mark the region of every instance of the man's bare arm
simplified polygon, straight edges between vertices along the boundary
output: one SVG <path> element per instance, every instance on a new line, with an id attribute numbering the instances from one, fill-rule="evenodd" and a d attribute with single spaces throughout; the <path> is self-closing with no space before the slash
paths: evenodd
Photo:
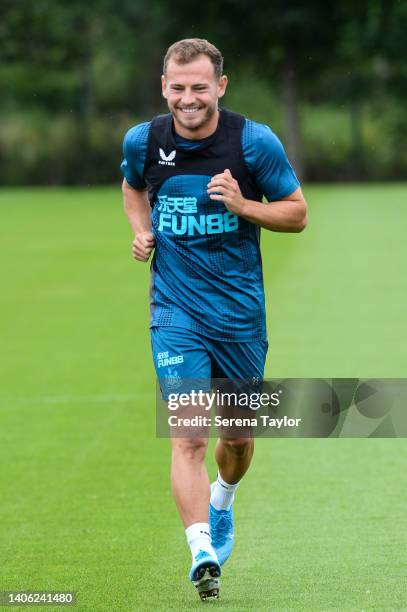
<path id="1" fill-rule="evenodd" d="M 255 201 L 245 199 L 242 195 L 238 183 L 232 176 L 228 169 L 224 173 L 214 176 L 208 186 L 208 193 L 212 199 L 222 201 L 230 212 L 240 216 L 253 223 L 270 230 L 280 232 L 300 232 L 307 226 L 307 205 L 299 187 L 291 194 L 282 200 L 265 204 Z"/>
<path id="2" fill-rule="evenodd" d="M 254 201 L 246 200 L 241 216 L 247 220 L 266 229 L 278 232 L 301 232 L 307 226 L 307 205 L 299 187 L 293 194 L 279 201 L 264 204 Z"/>
<path id="3" fill-rule="evenodd" d="M 122 188 L 124 209 L 135 236 L 132 246 L 133 257 L 140 261 L 148 261 L 155 244 L 154 237 L 151 230 L 151 209 L 146 190 L 139 190 L 135 189 L 124 179 L 122 184 Z"/>

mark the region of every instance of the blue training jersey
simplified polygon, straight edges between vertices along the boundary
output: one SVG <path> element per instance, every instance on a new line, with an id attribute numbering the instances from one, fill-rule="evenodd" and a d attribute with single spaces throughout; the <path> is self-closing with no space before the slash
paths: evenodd
<path id="1" fill-rule="evenodd" d="M 207 193 L 207 185 L 211 179 L 209 175 L 180 173 L 166 180 L 160 187 L 152 204 L 152 230 L 157 242 L 151 268 L 152 273 L 150 294 L 151 316 L 150 326 L 169 326 L 188 328 L 213 339 L 236 342 L 265 340 L 266 336 L 264 292 L 259 244 L 259 228 L 227 211 L 223 203 L 211 200 Z M 260 192 L 271 202 L 279 200 L 293 193 L 300 184 L 280 142 L 268 126 L 245 119 L 241 139 L 243 159 Z M 127 181 L 133 188 L 141 190 L 147 187 L 143 176 L 147 153 L 150 121 L 131 128 L 125 136 L 123 146 L 124 157 L 121 169 Z M 210 138 L 199 141 L 185 139 L 175 134 L 176 150 L 195 150 L 203 147 Z M 168 160 L 168 151 L 163 152 L 163 159 Z"/>

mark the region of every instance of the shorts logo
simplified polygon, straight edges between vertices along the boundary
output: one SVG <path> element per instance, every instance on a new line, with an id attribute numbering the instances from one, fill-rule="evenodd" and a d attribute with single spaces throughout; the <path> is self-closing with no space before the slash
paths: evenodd
<path id="1" fill-rule="evenodd" d="M 159 147 L 159 154 L 161 159 L 158 162 L 158 164 L 163 165 L 175 166 L 175 162 L 173 161 L 175 158 L 176 154 L 176 150 L 171 151 L 168 155 L 166 155 L 163 149 Z"/>
<path id="2" fill-rule="evenodd" d="M 183 355 L 177 355 L 169 356 L 168 350 L 163 352 L 157 353 L 157 366 L 158 368 L 171 366 L 185 362 Z"/>
<path id="3" fill-rule="evenodd" d="M 176 369 L 174 368 L 169 367 L 168 369 L 168 373 L 165 377 L 165 384 L 167 389 L 175 389 L 179 388 L 182 384 L 182 380 L 178 373 Z"/>

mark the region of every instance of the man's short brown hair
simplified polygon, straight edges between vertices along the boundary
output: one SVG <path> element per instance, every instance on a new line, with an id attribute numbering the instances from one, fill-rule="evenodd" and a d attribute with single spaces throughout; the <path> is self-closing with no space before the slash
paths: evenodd
<path id="1" fill-rule="evenodd" d="M 205 55 L 209 58 L 213 65 L 216 78 L 221 78 L 223 71 L 223 57 L 219 50 L 212 44 L 205 39 L 195 38 L 188 38 L 176 42 L 169 47 L 164 58 L 163 73 L 166 74 L 167 66 L 169 59 L 172 58 L 178 64 L 186 64 L 194 60 L 200 55 Z"/>

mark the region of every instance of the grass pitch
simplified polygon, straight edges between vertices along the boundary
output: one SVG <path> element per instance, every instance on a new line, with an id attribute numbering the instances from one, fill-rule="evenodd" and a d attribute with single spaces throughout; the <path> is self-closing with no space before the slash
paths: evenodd
<path id="1" fill-rule="evenodd" d="M 154 380 L 148 333 L 148 266 L 130 260 L 131 234 L 121 211 L 120 189 L 54 190 L 33 189 L 0 191 L 1 288 L 0 493 L 0 590 L 75 590 L 78 611 L 184 610 L 203 608 L 187 577 L 191 557 L 169 491 L 169 442 L 155 439 Z M 397 439 L 279 440 L 258 440 L 253 467 L 238 492 L 236 507 L 236 548 L 223 573 L 221 599 L 214 604 L 218 609 L 239 610 L 375 611 L 407 610 L 406 441 Z M 301 235 L 261 233 L 271 341 L 267 372 L 268 376 L 404 377 L 407 363 L 407 332 L 405 321 L 407 286 L 406 263 L 407 187 L 400 185 L 309 187 L 305 192 L 310 205 L 310 227 Z M 211 476 L 215 475 L 214 461 L 207 458 Z"/>

